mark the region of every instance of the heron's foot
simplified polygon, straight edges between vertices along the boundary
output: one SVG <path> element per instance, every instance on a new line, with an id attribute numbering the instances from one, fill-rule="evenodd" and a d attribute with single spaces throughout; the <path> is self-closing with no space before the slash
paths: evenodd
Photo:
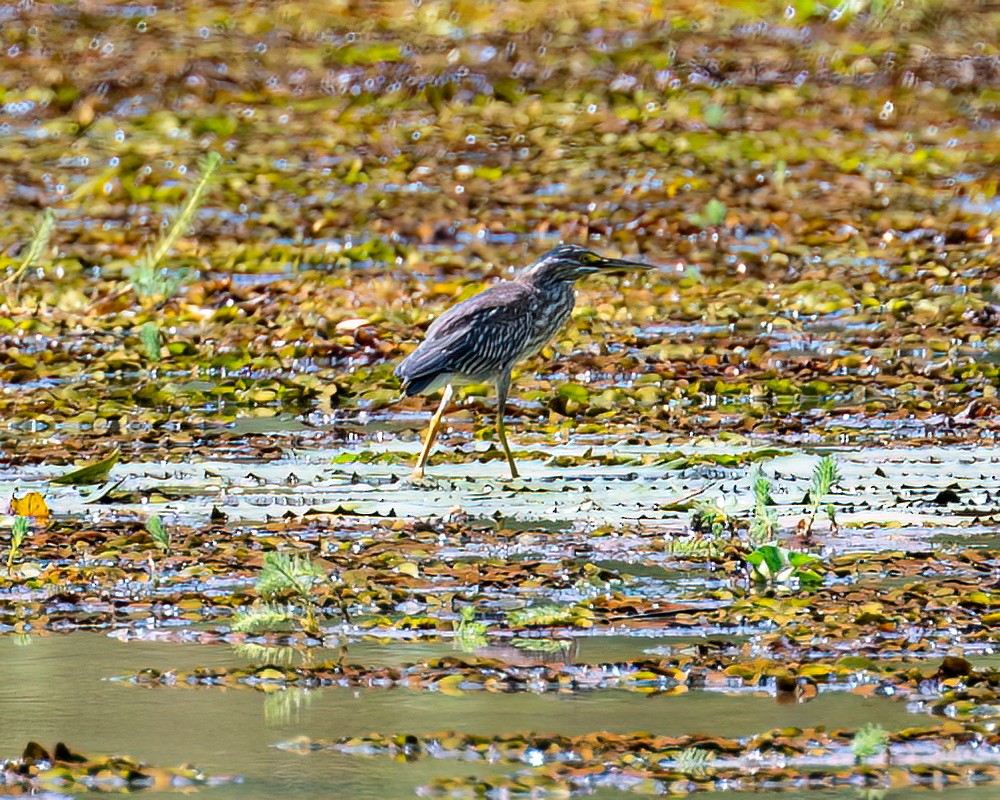
<path id="1" fill-rule="evenodd" d="M 411 486 L 418 488 L 430 488 L 440 486 L 440 481 L 435 478 L 426 476 L 424 468 L 418 467 L 413 470 L 409 476 L 402 479 L 402 485 Z"/>

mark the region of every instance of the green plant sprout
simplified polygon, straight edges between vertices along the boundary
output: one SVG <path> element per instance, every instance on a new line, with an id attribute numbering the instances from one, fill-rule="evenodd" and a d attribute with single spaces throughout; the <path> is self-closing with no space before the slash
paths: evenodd
<path id="1" fill-rule="evenodd" d="M 475 621 L 475 606 L 469 605 L 461 608 L 459 621 L 454 626 L 454 641 L 456 648 L 464 652 L 471 652 L 487 644 L 487 636 L 488 626 L 482 622 Z"/>
<path id="2" fill-rule="evenodd" d="M 670 555 L 682 558 L 713 558 L 719 555 L 722 551 L 721 537 L 711 537 L 699 535 L 689 537 L 677 538 L 670 538 L 665 541 L 665 552 Z"/>
<path id="3" fill-rule="evenodd" d="M 677 754 L 673 760 L 673 766 L 676 771 L 694 776 L 705 775 L 711 756 L 710 751 L 695 747 L 691 747 L 683 749 Z"/>
<path id="4" fill-rule="evenodd" d="M 706 105 L 703 111 L 704 120 L 706 125 L 711 128 L 718 128 L 723 124 L 725 117 L 725 110 L 722 105 L 715 103 L 711 103 Z"/>
<path id="5" fill-rule="evenodd" d="M 301 618 L 292 606 L 286 604 L 258 601 L 247 607 L 238 609 L 234 613 L 231 625 L 232 631 L 251 634 L 281 630 L 299 623 Z"/>
<path id="6" fill-rule="evenodd" d="M 148 321 L 139 328 L 139 334 L 142 351 L 149 362 L 160 362 L 161 336 L 158 325 L 152 321 Z"/>
<path id="7" fill-rule="evenodd" d="M 14 519 L 11 532 L 11 544 L 7 559 L 7 569 L 10 571 L 22 545 L 26 539 L 29 533 L 30 525 L 28 517 L 20 516 L 16 516 Z"/>
<path id="8" fill-rule="evenodd" d="M 811 483 L 809 491 L 809 503 L 806 514 L 798 526 L 800 533 L 804 536 L 810 536 L 817 515 L 832 487 L 840 478 L 839 471 L 835 459 L 828 455 L 822 458 L 814 468 L 811 478 Z M 836 528 L 835 512 L 832 504 L 827 503 L 825 509 L 832 526 Z"/>
<path id="9" fill-rule="evenodd" d="M 234 644 L 232 649 L 235 655 L 255 665 L 293 666 L 300 651 L 289 645 L 268 645 L 245 641 Z"/>
<path id="10" fill-rule="evenodd" d="M 697 503 L 691 512 L 690 521 L 691 530 L 695 533 L 700 534 L 716 539 L 721 539 L 732 537 L 736 533 L 738 521 L 724 510 L 716 501 L 703 501 Z"/>
<path id="11" fill-rule="evenodd" d="M 866 761 L 885 752 L 888 759 L 890 735 L 880 724 L 868 723 L 856 731 L 851 747 L 856 765 L 861 765 Z"/>
<path id="12" fill-rule="evenodd" d="M 15 270 L 3 280 L 2 285 L 9 290 L 6 300 L 8 306 L 16 308 L 19 304 L 18 294 L 21 280 L 26 273 L 49 247 L 56 220 L 55 214 L 52 209 L 45 209 L 34 236 L 21 262 Z"/>
<path id="13" fill-rule="evenodd" d="M 750 540 L 752 545 L 759 546 L 773 539 L 778 529 L 777 517 L 773 507 L 773 502 L 770 479 L 758 470 L 753 480 L 754 504 L 753 515 L 750 527 Z"/>
<path id="14" fill-rule="evenodd" d="M 721 227 L 725 221 L 727 210 L 726 205 L 716 198 L 712 198 L 706 204 L 702 212 L 688 215 L 688 220 L 694 225 L 700 228 L 714 228 Z"/>
<path id="15" fill-rule="evenodd" d="M 207 187 L 222 160 L 220 154 L 212 152 L 200 164 L 201 177 L 172 224 L 157 240 L 155 247 L 147 249 L 130 271 L 128 277 L 134 292 L 139 299 L 148 301 L 168 298 L 174 295 L 187 277 L 183 274 L 171 274 L 160 268 L 160 264 L 175 244 L 178 238 L 187 230 L 201 203 Z"/>
<path id="16" fill-rule="evenodd" d="M 789 173 L 788 166 L 785 160 L 779 159 L 775 164 L 772 176 L 772 184 L 780 191 L 782 190 L 788 177 Z"/>
<path id="17" fill-rule="evenodd" d="M 168 554 L 171 552 L 172 544 L 171 535 L 164 526 L 160 517 L 154 514 L 146 522 L 145 527 L 155 545 Z"/>
<path id="18" fill-rule="evenodd" d="M 819 557 L 806 553 L 792 551 L 772 543 L 762 545 L 746 556 L 746 560 L 750 568 L 750 576 L 754 583 L 773 586 L 797 583 L 804 586 L 814 586 L 822 582 L 823 576 L 812 567 L 819 565 Z"/>
<path id="19" fill-rule="evenodd" d="M 314 589 L 328 579 L 325 571 L 308 557 L 274 552 L 264 554 L 262 570 L 257 582 L 257 589 L 263 600 L 235 613 L 232 625 L 234 631 L 252 633 L 279 629 L 291 624 L 301 627 L 305 632 L 314 635 L 320 632 L 317 609 L 313 594 Z M 274 600 L 279 595 L 291 595 L 291 600 L 287 605 Z M 341 610 L 347 620 L 346 610 Z"/>

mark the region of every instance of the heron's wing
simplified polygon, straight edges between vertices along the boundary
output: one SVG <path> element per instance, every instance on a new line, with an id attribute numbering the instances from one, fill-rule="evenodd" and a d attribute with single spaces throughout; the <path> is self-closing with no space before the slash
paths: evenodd
<path id="1" fill-rule="evenodd" d="M 535 297 L 529 287 L 512 282 L 497 285 L 449 309 L 428 328 L 424 342 L 397 367 L 396 375 L 401 378 L 408 394 L 416 394 L 433 384 L 437 378 L 450 375 L 461 376 L 475 380 L 489 380 L 500 370 L 508 370 L 528 345 L 533 327 Z"/>

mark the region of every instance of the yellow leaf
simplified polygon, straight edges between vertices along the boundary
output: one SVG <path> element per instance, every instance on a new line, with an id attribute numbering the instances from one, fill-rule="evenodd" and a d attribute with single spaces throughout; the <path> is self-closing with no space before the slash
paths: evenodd
<path id="1" fill-rule="evenodd" d="M 802 677 L 824 677 L 830 675 L 834 670 L 834 668 L 826 664 L 813 663 L 802 666 L 798 671 L 798 675 Z"/>
<path id="2" fill-rule="evenodd" d="M 46 520 L 50 515 L 50 511 L 42 495 L 32 490 L 20 498 L 12 496 L 9 508 L 9 513 L 17 516 L 30 517 L 34 517 L 40 520 Z"/>

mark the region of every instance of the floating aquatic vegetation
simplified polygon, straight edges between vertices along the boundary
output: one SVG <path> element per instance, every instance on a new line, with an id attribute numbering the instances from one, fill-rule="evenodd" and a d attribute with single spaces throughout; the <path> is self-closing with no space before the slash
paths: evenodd
<path id="1" fill-rule="evenodd" d="M 29 742 L 20 758 L 0 761 L 0 787 L 13 794 L 45 792 L 61 796 L 89 791 L 104 793 L 128 793 L 145 790 L 158 791 L 193 791 L 200 788 L 241 782 L 240 777 L 209 776 L 194 767 L 186 766 L 168 768 L 153 766 L 126 756 L 91 756 L 80 754 L 59 742 L 51 752 L 35 742 Z"/>
<path id="2" fill-rule="evenodd" d="M 932 725 L 888 734 L 894 763 L 914 740 L 995 755 L 996 675 L 972 661 L 998 647 L 996 436 L 1000 434 L 996 57 L 989 36 L 1000 16 L 988 3 L 945 14 L 939 3 L 606 4 L 391 2 L 342 6 L 312 0 L 272 7 L 209 2 L 182 11 L 105 4 L 16 7 L 6 13 L 0 75 L 4 296 L 0 317 L 0 458 L 13 515 L 35 520 L 0 584 L 0 633 L 20 638 L 96 628 L 126 639 L 233 645 L 262 662 L 253 670 L 145 673 L 147 684 L 251 686 L 267 693 L 269 715 L 283 720 L 313 685 L 402 686 L 450 693 L 534 691 L 747 692 L 805 704 L 822 691 L 895 695 L 934 716 Z M 648 275 L 586 284 L 567 329 L 517 375 L 517 450 L 529 479 L 515 484 L 494 477 L 502 453 L 474 432 L 476 415 L 492 413 L 480 387 L 466 387 L 449 416 L 441 483 L 418 490 L 399 481 L 427 411 L 421 399 L 400 400 L 391 368 L 440 312 L 562 239 L 662 265 Z M 947 753 L 923 763 L 853 767 L 857 731 L 781 731 L 760 740 L 754 758 L 818 748 L 820 766 L 743 768 L 748 741 L 679 737 L 656 764 L 551 762 L 552 771 L 436 784 L 424 792 L 581 792 L 604 787 L 683 794 L 699 789 L 944 785 L 993 779 L 995 763 L 955 765 Z M 474 653 L 510 640 L 512 659 L 292 668 L 293 657 L 334 636 L 347 642 L 455 639 Z M 572 644 L 607 635 L 660 638 L 650 659 L 577 665 Z M 477 742 L 477 752 L 521 750 L 523 765 L 605 745 L 554 737 Z M 752 523 L 763 578 L 749 584 L 745 527 Z M 281 585 L 263 579 L 273 552 L 293 560 Z M 206 151 L 226 158 L 225 172 L 205 191 L 214 161 L 193 175 Z M 809 474 L 817 457 L 835 449 L 839 473 Z M 395 755 L 437 747 L 418 729 Z M 475 750 L 458 733 L 447 744 L 467 757 Z M 263 631 L 233 630 L 255 613 Z M 356 745 L 381 753 L 376 737 Z"/>
<path id="3" fill-rule="evenodd" d="M 879 768 L 855 765 L 846 760 L 862 732 L 785 728 L 741 739 L 705 735 L 667 736 L 644 733 L 619 734 L 603 731 L 578 736 L 525 734 L 486 736 L 448 731 L 418 735 L 410 734 L 372 735 L 328 741 L 302 737 L 278 744 L 283 749 L 304 754 L 327 750 L 363 757 L 385 756 L 412 761 L 427 758 L 487 762 L 531 767 L 512 774 L 444 778 L 420 789 L 421 796 L 482 796 L 483 791 L 542 796 L 588 795 L 598 788 L 615 788 L 642 795 L 682 795 L 708 791 L 730 791 L 827 789 L 842 786 L 941 788 L 947 785 L 974 785 L 1000 780 L 1000 766 L 990 759 L 1000 745 L 995 736 L 946 723 L 884 736 L 898 754 L 896 764 Z"/>

